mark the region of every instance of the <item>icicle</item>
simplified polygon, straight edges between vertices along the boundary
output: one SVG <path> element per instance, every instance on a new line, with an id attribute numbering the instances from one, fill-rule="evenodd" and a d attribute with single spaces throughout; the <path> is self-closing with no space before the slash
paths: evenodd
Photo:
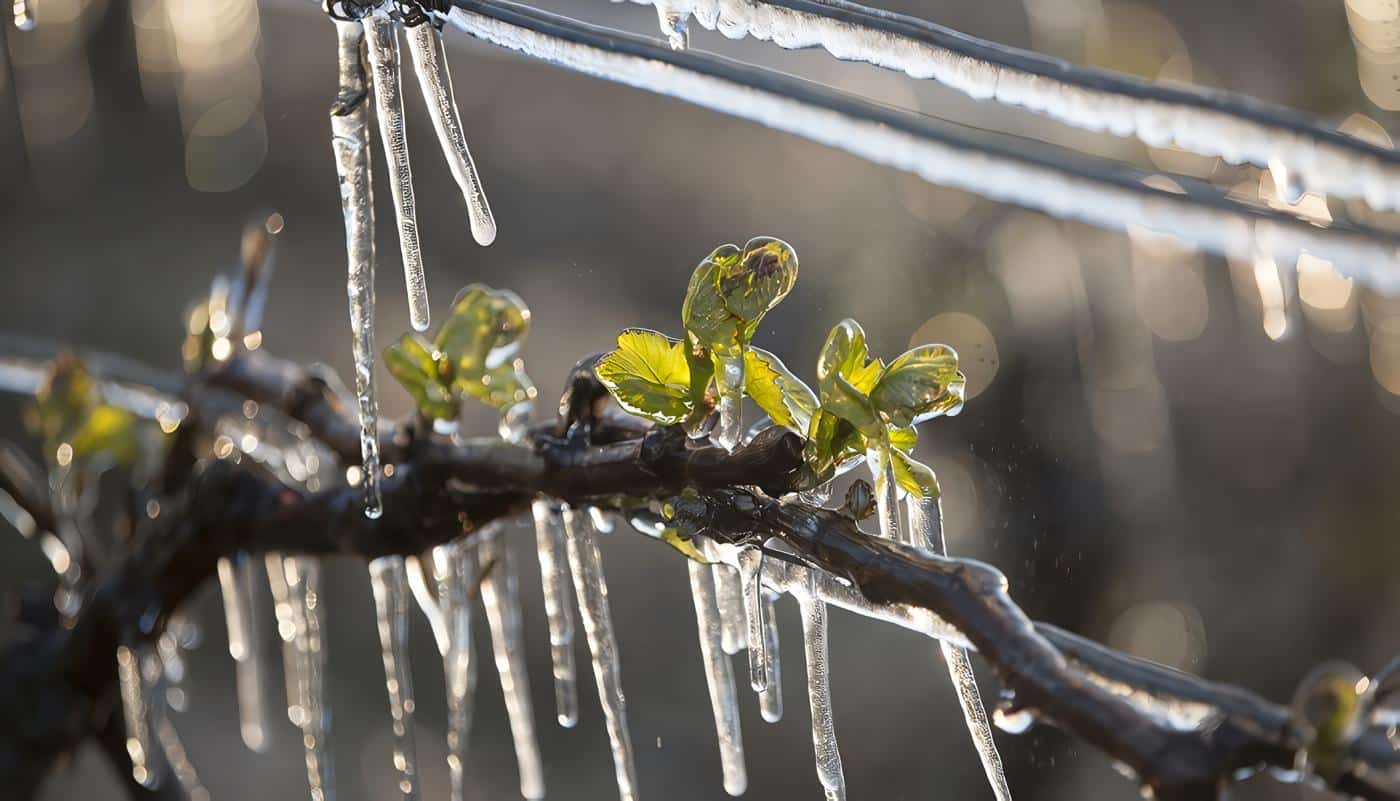
<path id="1" fill-rule="evenodd" d="M 475 682 L 475 667 L 472 637 L 472 607 L 467 589 L 476 579 L 475 548 L 462 541 L 433 548 L 433 569 L 437 592 L 448 634 L 447 647 L 443 652 L 448 728 L 447 739 L 452 801 L 463 801 L 465 761 Z"/>
<path id="2" fill-rule="evenodd" d="M 841 760 L 834 730 L 829 681 L 829 669 L 827 635 L 827 611 L 825 603 L 817 599 L 816 574 L 808 570 L 807 590 L 796 594 L 801 611 L 808 680 L 808 692 L 817 774 L 828 801 L 844 801 L 846 790 Z"/>
<path id="3" fill-rule="evenodd" d="M 265 555 L 265 565 L 268 578 L 268 585 L 272 595 L 279 639 L 281 639 L 287 703 L 287 714 L 291 724 L 301 727 L 305 713 L 305 700 L 302 695 L 303 681 L 301 674 L 302 663 L 298 642 L 299 630 L 298 619 L 300 610 L 295 610 L 288 582 L 288 570 L 281 553 L 270 552 Z"/>
<path id="4" fill-rule="evenodd" d="M 742 597 L 749 647 L 750 687 L 760 694 L 760 711 L 765 721 L 772 723 L 782 719 L 782 705 L 779 659 L 778 631 L 774 611 L 774 594 L 762 587 L 764 555 L 754 548 L 741 551 L 738 557 L 740 574 L 742 578 Z"/>
<path id="5" fill-rule="evenodd" d="M 888 451 L 877 447 L 869 449 L 866 459 L 873 480 L 876 497 L 881 536 L 897 541 L 908 541 L 901 533 L 898 498 L 898 487 L 894 479 L 892 458 Z"/>
<path id="6" fill-rule="evenodd" d="M 610 741 L 620 801 L 634 801 L 637 797 L 633 750 L 626 720 L 624 695 L 621 687 L 618 651 L 607 595 L 606 581 L 593 529 L 585 514 L 565 506 L 564 516 L 567 538 L 567 553 L 584 630 L 591 654 L 594 675 Z"/>
<path id="7" fill-rule="evenodd" d="M 716 727 L 725 791 L 734 797 L 743 794 L 747 786 L 738 704 L 730 662 L 722 649 L 722 625 L 717 604 L 717 591 L 719 587 L 719 573 L 700 563 L 687 559 L 691 591 L 695 610 L 701 654 Z"/>
<path id="8" fill-rule="evenodd" d="M 141 659 L 137 651 L 123 644 L 118 647 L 116 655 L 119 684 L 126 734 L 126 747 L 132 766 L 132 777 L 138 784 L 153 789 L 159 785 L 161 774 L 154 768 L 157 756 L 156 745 L 152 737 L 151 710 L 148 703 L 149 698 L 142 673 Z"/>
<path id="9" fill-rule="evenodd" d="M 543 768 L 535 733 L 525 662 L 524 642 L 521 627 L 521 614 L 514 570 L 506 543 L 497 535 L 491 534 L 481 545 L 483 563 L 488 566 L 481 580 L 481 595 L 491 633 L 492 647 L 512 733 L 519 771 L 521 795 L 527 799 L 538 799 L 544 796 Z"/>
<path id="10" fill-rule="evenodd" d="M 195 768 L 190 760 L 176 729 L 167 716 L 162 714 L 156 717 L 154 728 L 156 737 L 171 773 L 180 785 L 184 796 L 192 801 L 206 801 L 211 797 L 208 791 L 202 784 Z"/>
<path id="11" fill-rule="evenodd" d="M 369 111 L 366 99 L 369 88 L 361 59 L 365 28 L 359 23 L 338 21 L 340 92 L 331 112 L 332 143 L 339 179 L 346 236 L 348 277 L 347 286 L 362 460 L 362 479 L 365 491 L 365 514 L 373 520 L 382 515 L 377 415 L 374 372 L 375 254 Z"/>
<path id="12" fill-rule="evenodd" d="M 409 47 L 420 86 L 447 162 L 467 204 L 471 230 L 477 243 L 483 246 L 490 245 L 496 237 L 496 225 L 465 139 L 453 91 L 451 78 L 440 32 L 430 23 L 408 27 Z"/>
<path id="13" fill-rule="evenodd" d="M 413 728 L 414 699 L 407 651 L 408 639 L 408 601 L 409 591 L 406 566 L 401 556 L 384 556 L 370 562 L 369 569 L 375 603 L 394 738 L 394 764 L 399 777 L 398 788 L 403 799 L 417 799 L 415 755 Z"/>
<path id="14" fill-rule="evenodd" d="M 407 288 L 411 323 L 415 330 L 426 331 L 430 323 L 428 297 L 417 230 L 415 198 L 408 149 L 402 95 L 397 24 L 385 16 L 375 14 L 364 18 L 362 22 L 366 35 L 380 133 L 391 178 L 391 190 L 395 204 L 401 254 Z"/>
<path id="15" fill-rule="evenodd" d="M 668 10 L 663 2 L 656 2 L 656 9 L 662 33 L 666 36 L 668 43 L 672 50 L 686 50 L 689 45 L 688 14 L 684 12 L 675 12 Z"/>
<path id="16" fill-rule="evenodd" d="M 767 686 L 760 691 L 760 713 L 764 720 L 770 723 L 775 723 L 782 719 L 783 710 L 779 632 L 776 614 L 776 594 L 762 589 L 762 603 L 761 608 L 763 635 L 767 672 L 769 677 Z"/>
<path id="17" fill-rule="evenodd" d="M 325 702 L 325 676 L 326 656 L 323 637 L 324 609 L 320 597 L 320 562 L 307 556 L 287 560 L 289 583 L 294 606 L 299 610 L 297 640 L 301 685 L 299 693 L 305 707 L 301 726 L 311 801 L 334 801 L 333 772 L 328 741 L 331 722 L 330 711 Z"/>
<path id="18" fill-rule="evenodd" d="M 1011 801 L 1011 793 L 983 704 L 967 650 L 941 640 L 940 647 L 975 747 L 990 785 L 998 801 Z M 910 493 L 906 499 L 912 543 L 917 547 L 927 548 L 940 555 L 946 553 L 939 495 L 929 491 L 922 498 Z"/>
<path id="19" fill-rule="evenodd" d="M 719 393 L 719 420 L 715 428 L 711 433 L 711 440 L 716 444 L 730 451 L 740 442 L 743 433 L 742 412 L 743 389 L 745 380 L 745 371 L 742 352 L 736 349 L 735 355 L 724 355 L 716 354 L 719 362 L 715 377 Z"/>
<path id="20" fill-rule="evenodd" d="M 240 717 L 240 732 L 246 747 L 258 753 L 266 749 L 266 689 L 261 660 L 253 598 L 253 574 L 247 556 L 240 553 L 235 559 L 220 558 L 217 565 L 227 624 L 229 653 L 235 661 L 235 676 Z"/>
<path id="21" fill-rule="evenodd" d="M 544 603 L 549 629 L 558 723 L 565 728 L 573 728 L 578 720 L 576 668 L 573 650 L 574 625 L 573 614 L 570 604 L 568 566 L 562 512 L 546 499 L 536 499 L 532 505 Z"/>
<path id="22" fill-rule="evenodd" d="M 733 655 L 749 647 L 743 601 L 743 590 L 738 570 L 722 563 L 716 563 L 711 567 L 715 587 L 722 634 L 722 647 L 725 654 Z"/>

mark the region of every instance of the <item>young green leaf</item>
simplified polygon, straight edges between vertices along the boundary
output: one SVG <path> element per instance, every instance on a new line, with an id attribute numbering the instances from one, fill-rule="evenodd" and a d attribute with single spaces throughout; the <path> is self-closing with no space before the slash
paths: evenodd
<path id="1" fill-rule="evenodd" d="M 531 399 L 536 395 L 535 387 L 524 370 L 524 363 L 522 359 L 517 358 L 472 377 L 458 376 L 454 384 L 458 389 L 477 400 L 503 411 L 515 405 Z"/>
<path id="2" fill-rule="evenodd" d="M 935 475 L 931 468 L 915 460 L 906 452 L 896 449 L 890 449 L 896 483 L 905 490 L 918 497 L 941 497 L 941 490 Z"/>
<path id="3" fill-rule="evenodd" d="M 72 436 L 71 443 L 75 457 L 107 456 L 121 464 L 131 464 L 137 459 L 139 452 L 136 430 L 136 417 L 130 412 L 115 406 L 99 405 L 92 409 L 80 426 Z"/>
<path id="4" fill-rule="evenodd" d="M 384 361 L 386 368 L 413 398 L 422 414 L 433 419 L 455 419 L 458 414 L 458 405 L 456 397 L 450 388 L 452 367 L 443 355 L 431 349 L 423 339 L 415 334 L 407 333 L 385 350 Z"/>
<path id="5" fill-rule="evenodd" d="M 956 352 L 944 345 L 925 345 L 905 352 L 886 368 L 871 392 L 870 399 L 881 417 L 893 425 L 904 427 L 943 414 L 956 414 L 962 408 L 965 379 L 959 370 Z"/>
<path id="6" fill-rule="evenodd" d="M 692 408 L 691 393 L 691 372 L 684 344 L 657 332 L 644 329 L 627 329 L 618 336 L 618 348 L 602 358 L 594 368 L 598 378 L 627 412 L 668 425 L 684 420 Z"/>
<path id="7" fill-rule="evenodd" d="M 788 369 L 776 355 L 755 347 L 751 347 L 745 351 L 745 392 L 764 411 L 771 416 L 775 423 L 801 433 L 806 433 L 819 406 L 818 400 L 814 392 Z"/>
<path id="8" fill-rule="evenodd" d="M 719 289 L 720 267 L 716 260 L 723 261 L 737 259 L 739 251 L 734 245 L 724 245 L 717 249 L 696 268 L 692 275 L 682 307 L 682 321 L 685 328 L 698 346 L 708 350 L 718 343 L 733 344 L 740 340 L 742 321 L 731 314 Z"/>
<path id="9" fill-rule="evenodd" d="M 434 340 L 434 346 L 452 362 L 459 376 L 477 375 L 503 364 L 513 355 L 528 334 L 531 314 L 527 306 L 519 296 L 508 290 L 496 290 L 477 283 L 464 289 L 458 296 L 447 319 Z"/>
<path id="10" fill-rule="evenodd" d="M 756 237 L 747 242 L 737 259 L 719 263 L 718 289 L 729 312 L 742 320 L 755 323 L 782 300 L 793 288 L 798 274 L 798 259 L 792 247 L 781 240 L 769 237 Z"/>
<path id="11" fill-rule="evenodd" d="M 883 427 L 867 394 L 869 390 L 860 385 L 867 383 L 873 362 L 869 361 L 864 332 L 856 321 L 847 318 L 832 329 L 820 354 L 817 371 L 822 408 L 847 421 L 868 436 L 879 436 Z"/>

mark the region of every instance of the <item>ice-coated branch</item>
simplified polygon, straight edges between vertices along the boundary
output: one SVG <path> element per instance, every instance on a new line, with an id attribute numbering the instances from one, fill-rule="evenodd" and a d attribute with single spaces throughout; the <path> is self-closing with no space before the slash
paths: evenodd
<path id="1" fill-rule="evenodd" d="M 1273 171 L 1278 186 L 1364 200 L 1379 209 L 1400 209 L 1400 153 L 1347 135 L 1305 115 L 1244 96 L 1205 88 L 1162 84 L 979 39 L 929 21 L 841 0 L 632 0 L 655 8 L 663 20 L 679 20 L 680 28 L 689 17 L 733 40 L 749 36 L 788 49 L 821 48 L 835 58 L 872 64 L 920 79 L 930 79 L 978 100 L 990 100 L 1036 112 L 1081 129 L 1134 137 L 1152 147 L 1172 146 L 1236 164 L 1246 163 Z"/>
<path id="2" fill-rule="evenodd" d="M 1129 657 L 1027 618 L 1011 598 L 1003 574 L 983 563 L 952 558 L 862 533 L 848 516 L 781 497 L 796 484 L 802 438 L 776 427 L 731 452 L 689 440 L 679 429 L 630 430 L 599 419 L 589 421 L 598 438 L 556 437 L 554 427 L 532 429 L 524 446 L 491 438 L 447 444 L 404 424 L 385 439 L 385 454 L 396 468 L 384 484 L 386 514 L 376 522 L 362 515 L 360 490 L 343 486 L 312 492 L 286 484 L 253 462 L 201 458 L 165 497 L 164 511 L 137 531 L 133 553 L 104 574 L 70 630 L 54 621 L 0 655 L 0 779 L 19 798 L 29 798 L 57 758 L 103 726 L 122 726 L 90 710 L 107 710 L 118 690 L 114 654 L 124 631 L 157 632 L 181 601 L 215 574 L 218 560 L 236 553 L 411 555 L 475 532 L 491 521 L 527 512 L 541 494 L 566 503 L 614 508 L 693 489 L 676 504 L 676 522 L 740 554 L 775 536 L 809 568 L 770 558 L 763 581 L 778 591 L 804 581 L 806 597 L 976 649 L 1003 681 L 1007 713 L 1058 725 L 1130 768 L 1161 799 L 1214 799 L 1232 778 L 1263 768 L 1294 769 L 1307 736 L 1287 709 L 1252 694 Z M 184 427 L 198 428 L 229 407 L 230 396 L 256 400 L 301 421 L 352 464 L 359 456 L 358 425 L 321 378 L 262 353 L 244 353 L 212 372 L 190 378 L 181 394 L 191 411 Z M 1392 799 L 1400 755 L 1377 725 L 1351 739 L 1341 771 L 1324 778 L 1336 791 L 1371 799 Z M 11 460 L 0 460 L 0 486 L 38 518 L 45 501 L 28 493 Z M 586 378 L 576 372 L 570 393 L 587 393 Z"/>
<path id="3" fill-rule="evenodd" d="M 922 116 L 861 100 L 812 83 L 705 54 L 671 49 L 660 42 L 595 26 L 505 0 L 453 0 L 445 22 L 482 41 L 578 72 L 675 98 L 837 148 L 867 160 L 908 172 L 937 184 L 1112 229 L 1140 228 L 1177 238 L 1199 249 L 1250 259 L 1263 252 L 1291 265 L 1303 250 L 1331 261 L 1341 273 L 1386 292 L 1400 288 L 1400 235 L 1361 224 L 1316 225 L 1297 216 L 1236 201 L 1218 188 L 1187 181 L 1185 193 L 1145 185 L 1146 173 L 1065 153 L 1046 155 L 984 141 Z M 1355 147 L 1390 165 L 1396 158 L 1359 144 Z"/>

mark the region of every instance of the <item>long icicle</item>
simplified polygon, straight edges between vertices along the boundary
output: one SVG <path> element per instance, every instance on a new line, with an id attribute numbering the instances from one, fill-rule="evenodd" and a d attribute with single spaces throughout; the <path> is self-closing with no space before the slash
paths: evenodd
<path id="1" fill-rule="evenodd" d="M 460 541 L 433 548 L 433 571 L 438 597 L 448 634 L 446 648 L 443 653 L 448 725 L 447 742 L 452 801 L 462 801 L 464 791 L 465 761 L 471 720 L 476 671 L 472 638 L 472 606 L 467 587 L 477 579 L 475 546 Z"/>
<path id="2" fill-rule="evenodd" d="M 375 603 L 394 741 L 393 761 L 398 777 L 398 789 L 404 801 L 412 801 L 418 797 L 413 726 L 414 698 L 408 656 L 408 579 L 404 558 L 400 556 L 384 556 L 370 562 L 369 570 Z"/>
<path id="3" fill-rule="evenodd" d="M 267 726 L 265 677 L 262 670 L 258 635 L 252 594 L 253 584 L 252 571 L 246 554 L 239 553 L 235 558 L 224 557 L 218 560 L 217 567 L 228 630 L 228 646 L 230 655 L 235 661 L 235 677 L 240 720 L 240 734 L 247 748 L 256 752 L 265 751 Z"/>
<path id="4" fill-rule="evenodd" d="M 701 655 L 714 717 L 725 791 L 732 796 L 742 795 L 747 787 L 747 780 L 738 705 L 730 661 L 722 648 L 722 624 L 717 604 L 718 574 L 706 565 L 686 559 L 695 611 Z"/>
<path id="5" fill-rule="evenodd" d="M 634 756 L 625 714 L 625 701 L 621 685 L 618 649 L 611 616 L 605 576 L 592 524 L 587 515 L 570 507 L 564 507 L 564 516 L 567 538 L 567 552 L 582 622 L 591 654 L 593 671 L 610 741 L 620 801 L 633 801 L 637 798 Z"/>
<path id="6" fill-rule="evenodd" d="M 770 723 L 778 722 L 782 716 L 781 678 L 778 635 L 774 604 L 775 594 L 762 587 L 764 560 L 762 552 L 756 549 L 746 549 L 739 554 L 738 558 L 743 587 L 743 608 L 748 628 L 750 680 L 750 687 L 759 693 L 761 714 L 764 720 Z"/>
<path id="7" fill-rule="evenodd" d="M 976 750 L 990 785 L 998 801 L 1011 801 L 1012 796 L 984 707 L 967 649 L 940 640 L 939 644 Z M 940 555 L 947 554 L 943 531 L 940 499 L 936 491 L 928 491 L 921 499 L 910 493 L 905 500 L 913 542 L 916 546 L 927 548 Z"/>
<path id="8" fill-rule="evenodd" d="M 808 569 L 806 590 L 796 594 L 801 611 L 805 657 L 808 679 L 808 694 L 817 774 L 828 801 L 844 801 L 846 794 L 844 775 L 835 733 L 829 679 L 826 604 L 818 598 L 816 573 Z"/>
<path id="9" fill-rule="evenodd" d="M 481 578 L 481 595 L 490 631 L 495 662 L 506 706 L 518 764 L 521 796 L 527 799 L 538 799 L 544 796 L 543 767 L 535 732 L 525 659 L 520 607 L 515 575 L 507 544 L 499 532 L 484 533 L 481 549 L 483 564 L 487 566 Z"/>
<path id="10" fill-rule="evenodd" d="M 301 613 L 299 597 L 295 597 L 289 579 L 292 572 L 288 565 L 288 559 L 278 552 L 269 552 L 263 556 L 272 598 L 278 636 L 282 644 L 283 665 L 287 704 L 287 714 L 291 724 L 301 727 L 306 713 L 306 700 L 303 694 L 305 685 L 302 673 L 304 665 L 301 655 L 302 644 L 299 640 L 303 626 L 300 621 Z"/>
<path id="11" fill-rule="evenodd" d="M 132 767 L 132 777 L 138 784 L 151 789 L 158 787 L 161 777 L 160 772 L 155 769 L 156 750 L 157 746 L 152 735 L 152 711 L 147 703 L 149 698 L 145 689 L 139 651 L 125 645 L 117 647 L 116 657 L 121 701 L 126 733 L 126 747 Z"/>
<path id="12" fill-rule="evenodd" d="M 400 58 L 397 23 L 384 16 L 373 14 L 361 20 L 366 36 L 380 134 L 389 169 L 410 312 L 410 322 L 415 330 L 426 331 L 430 323 L 429 304 L 416 220 L 416 206 L 407 141 L 400 72 Z"/>
<path id="13" fill-rule="evenodd" d="M 578 710 L 576 668 L 573 649 L 574 619 L 569 596 L 569 574 L 562 512 L 551 501 L 541 498 L 533 501 L 532 510 L 536 531 L 536 541 L 545 609 L 549 630 L 558 723 L 565 728 L 571 728 L 578 723 Z"/>
<path id="14" fill-rule="evenodd" d="M 333 152 L 338 173 L 346 237 L 347 261 L 347 287 L 362 461 L 362 479 L 365 492 L 365 514 L 372 519 L 382 516 L 375 371 L 375 247 L 369 115 L 369 84 L 364 65 L 364 27 L 358 22 L 337 21 L 339 77 L 339 91 L 330 113 Z"/>
<path id="15" fill-rule="evenodd" d="M 431 24 L 421 24 L 408 28 L 409 47 L 421 90 L 450 170 L 464 196 L 467 205 L 470 225 L 474 240 L 485 247 L 493 242 L 497 233 L 496 224 L 467 144 L 456 103 L 441 33 Z"/>
<path id="16" fill-rule="evenodd" d="M 289 575 L 296 579 L 289 582 L 294 605 L 298 608 L 298 630 L 296 639 L 300 664 L 299 672 L 302 684 L 300 694 L 305 706 L 301 726 L 311 801 L 335 801 L 333 771 L 328 740 L 331 723 L 331 713 L 325 699 L 325 669 L 327 660 L 324 637 L 324 606 L 320 597 L 321 563 L 315 558 L 303 556 L 287 559 Z"/>

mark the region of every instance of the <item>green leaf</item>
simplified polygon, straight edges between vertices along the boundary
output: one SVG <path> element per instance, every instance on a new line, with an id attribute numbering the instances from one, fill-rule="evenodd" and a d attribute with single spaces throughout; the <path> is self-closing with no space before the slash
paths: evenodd
<path id="1" fill-rule="evenodd" d="M 595 367 L 595 373 L 621 406 L 630 413 L 667 425 L 682 421 L 691 410 L 691 372 L 684 344 L 657 332 L 643 329 L 627 329 L 618 336 L 618 349 L 604 356 Z"/>
<path id="2" fill-rule="evenodd" d="M 907 351 L 890 364 L 870 393 L 870 399 L 881 417 L 893 425 L 903 427 L 943 414 L 956 414 L 962 407 L 965 383 L 965 378 L 959 371 L 956 351 L 944 345 L 926 345 Z"/>
<path id="3" fill-rule="evenodd" d="M 723 261 L 736 260 L 739 252 L 734 245 L 724 245 L 717 249 L 693 271 L 682 308 L 682 320 L 685 328 L 701 346 L 708 349 L 718 344 L 737 344 L 740 340 L 740 320 L 730 313 L 720 292 L 719 283 L 721 269 L 716 259 Z"/>
<path id="4" fill-rule="evenodd" d="M 667 527 L 662 530 L 660 539 L 688 558 L 702 564 L 711 564 L 695 546 L 691 538 L 680 529 L 675 527 Z"/>
<path id="5" fill-rule="evenodd" d="M 891 447 L 911 454 L 918 440 L 918 432 L 913 426 L 908 427 L 893 427 L 888 430 L 887 437 Z"/>
<path id="6" fill-rule="evenodd" d="M 93 409 L 73 435 L 71 443 L 75 457 L 89 458 L 100 455 L 107 456 L 122 464 L 132 464 L 139 454 L 136 432 L 136 418 L 130 411 L 113 406 L 101 405 Z"/>
<path id="7" fill-rule="evenodd" d="M 781 240 L 769 237 L 755 237 L 748 242 L 735 260 L 719 263 L 718 288 L 728 312 L 743 320 L 754 324 L 784 298 L 794 286 L 798 276 L 798 259 L 792 247 Z"/>
<path id="8" fill-rule="evenodd" d="M 883 427 L 863 386 L 867 383 L 872 364 L 869 360 L 864 331 L 856 321 L 847 318 L 832 329 L 821 351 L 817 370 L 821 404 L 822 408 L 847 421 L 868 436 L 878 436 Z"/>
<path id="9" fill-rule="evenodd" d="M 531 314 L 523 300 L 512 291 L 492 289 L 480 284 L 474 284 L 465 288 L 457 297 L 447 319 L 435 338 L 434 346 L 452 362 L 459 376 L 480 375 L 503 364 L 513 355 L 528 334 Z"/>
<path id="10" fill-rule="evenodd" d="M 779 425 L 789 428 L 800 433 L 806 433 L 820 404 L 814 392 L 788 369 L 776 355 L 758 348 L 750 347 L 745 351 L 745 393 Z"/>
<path id="11" fill-rule="evenodd" d="M 471 377 L 458 376 L 453 385 L 473 398 L 502 411 L 536 396 L 536 389 L 524 370 L 524 363 L 522 359 L 516 358 L 495 368 Z"/>
<path id="12" fill-rule="evenodd" d="M 941 490 L 935 475 L 931 468 L 913 459 L 908 453 L 892 448 L 890 454 L 896 482 L 901 487 L 917 497 L 941 497 Z"/>
<path id="13" fill-rule="evenodd" d="M 394 377 L 414 399 L 420 412 L 425 416 L 435 419 L 454 419 L 458 413 L 458 406 L 456 397 L 444 380 L 450 378 L 452 367 L 441 354 L 433 351 L 421 337 L 410 333 L 403 336 L 384 351 L 384 365 Z"/>

